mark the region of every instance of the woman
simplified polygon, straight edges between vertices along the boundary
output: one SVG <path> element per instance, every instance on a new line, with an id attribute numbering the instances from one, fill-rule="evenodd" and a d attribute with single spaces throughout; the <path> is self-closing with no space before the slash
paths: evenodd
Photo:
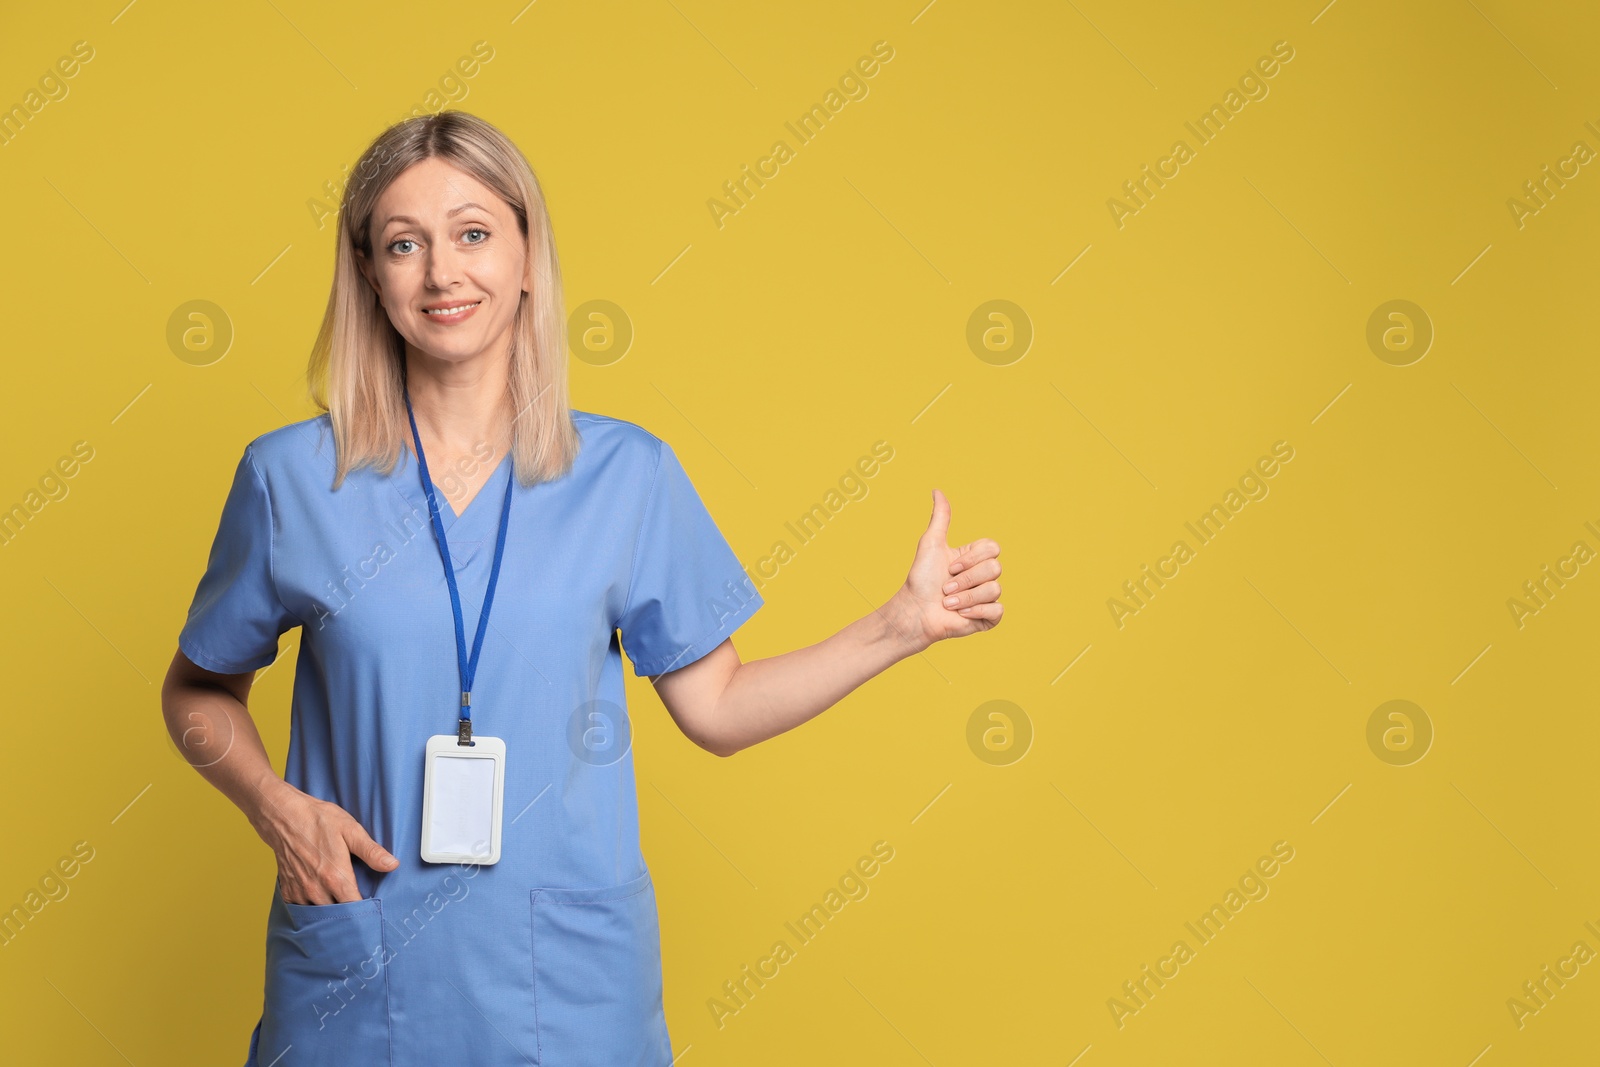
<path id="1" fill-rule="evenodd" d="M 814 646 L 743 664 L 729 636 L 763 604 L 668 445 L 633 423 L 568 408 L 561 278 L 542 190 L 524 158 L 496 128 L 463 112 L 447 112 L 394 125 L 364 153 L 343 195 L 333 289 L 307 377 L 323 414 L 259 436 L 244 450 L 162 694 L 169 731 L 199 772 L 241 808 L 276 857 L 278 873 L 268 914 L 264 1011 L 251 1038 L 249 1064 L 669 1065 L 673 1056 L 664 1019 L 655 892 L 640 849 L 621 660 L 623 650 L 691 741 L 724 757 L 802 724 L 893 663 L 939 640 L 989 629 L 1000 621 L 997 543 L 946 546 L 949 506 L 939 491 L 907 579 L 885 605 Z M 279 634 L 302 626 L 285 776 L 275 775 L 245 704 L 255 671 L 275 660 Z"/>

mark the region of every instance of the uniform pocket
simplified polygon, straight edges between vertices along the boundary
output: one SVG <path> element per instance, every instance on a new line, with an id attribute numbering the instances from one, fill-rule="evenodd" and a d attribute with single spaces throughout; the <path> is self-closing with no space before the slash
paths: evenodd
<path id="1" fill-rule="evenodd" d="M 391 1059 L 385 943 L 381 901 L 375 898 L 323 905 L 291 904 L 275 891 L 268 921 L 265 998 L 258 1043 L 258 1061 L 288 1067 L 300 1065 L 388 1064 Z"/>
<path id="2" fill-rule="evenodd" d="M 648 871 L 634 879 L 613 887 L 578 889 L 534 889 L 531 894 L 534 993 L 540 1067 L 667 1067 L 673 1059 L 663 1009 L 658 917 L 652 882 Z"/>

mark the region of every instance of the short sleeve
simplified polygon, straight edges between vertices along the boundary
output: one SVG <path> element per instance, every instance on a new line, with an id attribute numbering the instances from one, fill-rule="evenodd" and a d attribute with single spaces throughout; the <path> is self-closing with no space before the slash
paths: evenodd
<path id="1" fill-rule="evenodd" d="M 276 659 L 278 635 L 300 623 L 279 600 L 273 578 L 273 519 L 267 487 L 248 445 L 238 466 L 222 512 L 205 571 L 200 580 L 178 641 L 181 651 L 203 669 L 226 674 L 245 673 L 268 665 Z"/>
<path id="2" fill-rule="evenodd" d="M 685 667 L 716 648 L 763 605 L 763 601 L 703 504 L 671 447 L 660 441 L 656 468 L 635 546 L 629 593 L 619 623 L 622 644 L 638 676 L 652 676 Z"/>

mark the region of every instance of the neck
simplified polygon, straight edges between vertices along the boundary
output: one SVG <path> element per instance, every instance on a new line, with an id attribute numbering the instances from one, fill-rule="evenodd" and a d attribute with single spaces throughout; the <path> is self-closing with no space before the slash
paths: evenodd
<path id="1" fill-rule="evenodd" d="M 485 443 L 497 454 L 508 446 L 511 417 L 506 360 L 482 357 L 461 362 L 437 359 L 407 347 L 407 389 L 418 430 L 426 448 L 449 454 L 468 453 Z"/>

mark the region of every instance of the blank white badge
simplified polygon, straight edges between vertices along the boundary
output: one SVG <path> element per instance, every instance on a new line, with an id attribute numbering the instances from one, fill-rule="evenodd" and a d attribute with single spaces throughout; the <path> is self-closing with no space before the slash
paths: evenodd
<path id="1" fill-rule="evenodd" d="M 503 739 L 478 735 L 471 746 L 461 746 L 455 734 L 430 736 L 426 745 L 421 859 L 435 863 L 468 863 L 484 865 L 495 864 L 500 857 L 505 765 L 505 748 Z"/>

